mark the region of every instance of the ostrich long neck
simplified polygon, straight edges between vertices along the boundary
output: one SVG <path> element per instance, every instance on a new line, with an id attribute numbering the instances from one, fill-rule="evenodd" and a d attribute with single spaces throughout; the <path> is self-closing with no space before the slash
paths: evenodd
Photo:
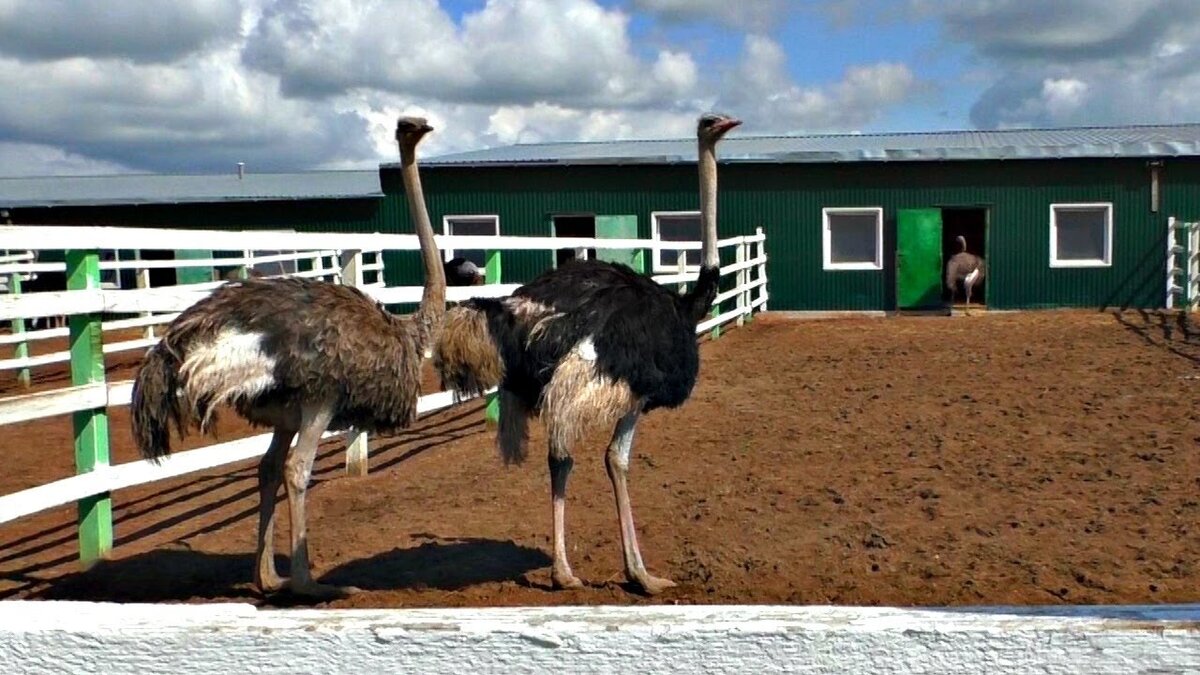
<path id="1" fill-rule="evenodd" d="M 445 312 L 445 277 L 425 203 L 415 156 L 415 148 L 406 144 L 402 151 L 402 177 L 412 222 L 419 241 L 425 280 L 423 295 L 415 317 L 422 328 L 421 335 L 426 340 L 432 340 L 433 333 L 441 323 Z"/>
<path id="2" fill-rule="evenodd" d="M 702 266 L 707 267 L 719 267 L 719 259 L 717 247 L 717 171 L 715 151 L 715 143 L 702 139 L 699 143 L 700 213 L 702 236 Z"/>
<path id="3" fill-rule="evenodd" d="M 686 308 L 686 313 L 697 324 L 709 311 L 718 289 L 719 281 L 719 259 L 717 245 L 716 199 L 717 187 L 717 172 L 714 142 L 700 139 L 699 162 L 702 239 L 702 262 L 698 280 L 691 290 L 681 300 Z"/>

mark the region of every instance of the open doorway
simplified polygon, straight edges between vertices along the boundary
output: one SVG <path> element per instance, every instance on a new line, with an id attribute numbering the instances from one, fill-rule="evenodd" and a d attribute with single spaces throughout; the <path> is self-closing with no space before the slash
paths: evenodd
<path id="1" fill-rule="evenodd" d="M 988 209 L 981 207 L 955 207 L 942 209 L 943 293 L 952 305 L 965 302 L 965 296 L 961 287 L 953 290 L 945 286 L 945 265 L 949 263 L 951 257 L 962 250 L 956 239 L 961 236 L 965 239 L 967 251 L 981 257 L 986 261 Z M 972 305 L 987 305 L 987 276 L 973 286 L 971 298 Z"/>
<path id="2" fill-rule="evenodd" d="M 595 215 L 554 215 L 552 219 L 552 231 L 554 237 L 573 237 L 596 238 Z M 572 248 L 555 250 L 555 266 L 558 267 L 577 259 L 596 259 L 596 250 L 592 248 L 582 249 Z"/>

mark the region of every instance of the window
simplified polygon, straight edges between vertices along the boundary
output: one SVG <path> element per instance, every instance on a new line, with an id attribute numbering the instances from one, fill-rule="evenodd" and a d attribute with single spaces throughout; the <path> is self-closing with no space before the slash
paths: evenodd
<path id="1" fill-rule="evenodd" d="M 494 215 L 482 216 L 446 216 L 443 220 L 443 233 L 447 235 L 472 236 L 499 236 L 499 217 Z M 486 266 L 486 249 L 455 249 L 448 247 L 444 249 L 444 260 L 448 261 L 458 257 L 462 257 L 472 262 L 482 269 Z"/>
<path id="2" fill-rule="evenodd" d="M 882 270 L 883 228 L 882 207 L 863 207 L 858 208 L 826 208 L 822 209 L 823 225 L 823 269 L 828 270 Z"/>
<path id="3" fill-rule="evenodd" d="M 1050 211 L 1050 267 L 1102 267 L 1111 265 L 1112 245 L 1112 203 L 1084 203 L 1080 204 L 1052 204 Z"/>
<path id="4" fill-rule="evenodd" d="M 699 242 L 702 238 L 700 214 L 697 210 L 687 212 L 655 212 L 651 214 L 652 230 L 652 238 L 659 241 L 680 242 Z M 658 249 L 653 264 L 654 272 L 678 272 L 679 257 L 684 256 L 687 271 L 698 272 L 701 261 L 701 253 L 700 249 L 688 250 Z"/>

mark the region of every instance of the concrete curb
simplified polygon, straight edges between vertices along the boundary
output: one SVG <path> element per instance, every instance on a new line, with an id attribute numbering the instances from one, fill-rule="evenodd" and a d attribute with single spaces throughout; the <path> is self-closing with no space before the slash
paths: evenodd
<path id="1" fill-rule="evenodd" d="M 1104 607 L 984 607 L 911 610 L 897 608 L 754 606 L 675 606 L 435 609 L 425 610 L 259 610 L 243 604 L 163 605 L 28 601 L 0 602 L 0 673 L 129 673 L 186 672 L 190 675 L 245 672 L 366 673 L 616 672 L 661 673 L 700 672 L 903 673 L 946 672 L 961 673 L 1200 672 L 1200 605 Z"/>

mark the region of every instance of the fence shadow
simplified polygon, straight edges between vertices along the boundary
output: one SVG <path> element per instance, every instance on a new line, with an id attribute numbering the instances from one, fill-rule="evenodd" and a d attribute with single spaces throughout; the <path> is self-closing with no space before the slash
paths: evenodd
<path id="1" fill-rule="evenodd" d="M 309 602 L 286 592 L 265 598 L 252 584 L 253 554 L 220 554 L 192 550 L 182 544 L 116 560 L 102 561 L 90 569 L 56 579 L 31 597 L 43 600 L 70 600 L 133 603 L 177 602 L 200 599 L 244 600 L 271 605 L 294 605 Z M 397 549 L 341 565 L 320 578 L 323 583 L 357 586 L 365 591 L 433 588 L 450 591 L 484 583 L 517 580 L 529 571 L 550 565 L 550 558 L 543 552 L 508 541 L 474 538 L 435 540 L 411 548 Z M 276 555 L 276 567 L 286 573 L 288 557 Z"/>
<path id="2" fill-rule="evenodd" d="M 127 603 L 145 602 L 182 601 L 192 599 L 253 599 L 259 597 L 252 585 L 253 554 L 215 554 L 191 550 L 184 546 L 158 549 L 119 560 L 101 561 L 88 570 L 61 577 L 50 582 L 45 589 L 32 594 L 33 598 L 47 600 L 77 600 Z M 286 557 L 276 556 L 277 565 L 286 565 Z"/>
<path id="3" fill-rule="evenodd" d="M 1150 311 L 1142 309 L 1133 311 L 1111 311 L 1112 316 L 1124 328 L 1139 338 L 1148 345 L 1158 348 L 1200 366 L 1200 334 L 1189 313 L 1164 310 Z M 1131 318 L 1131 314 L 1136 314 L 1137 320 Z"/>
<path id="4" fill-rule="evenodd" d="M 162 510 L 186 504 L 191 507 L 182 512 L 157 518 L 117 537 L 114 542 L 114 548 L 126 546 L 167 529 L 206 517 L 247 500 L 252 503 L 216 521 L 201 524 L 173 538 L 180 541 L 219 530 L 257 516 L 257 470 L 253 466 L 232 471 L 224 476 L 199 477 L 195 480 L 163 489 L 120 506 L 113 523 L 117 529 Z M 483 426 L 481 421 L 466 420 L 482 410 L 482 403 L 427 418 L 417 426 L 389 436 L 375 437 L 371 451 L 372 472 L 390 469 L 422 453 L 438 448 Z M 4 577 L 15 580 L 76 561 L 76 552 L 37 561 L 36 556 L 75 543 L 75 522 L 66 523 L 7 543 L 0 564 L 29 558 L 29 563 L 17 569 L 2 572 Z M 345 451 L 344 441 L 334 438 L 324 442 L 316 460 L 310 488 L 341 475 L 343 467 L 339 460 Z M 221 488 L 236 488 L 235 492 L 214 499 L 210 493 Z M 12 593 L 0 593 L 0 599 L 22 591 L 18 589 Z M 276 503 L 284 501 L 281 493 Z"/>
<path id="5" fill-rule="evenodd" d="M 1167 238 L 1170 234 L 1164 224 L 1161 234 L 1144 251 L 1135 265 L 1130 266 L 1125 274 L 1113 287 L 1101 303 L 1101 311 L 1119 310 L 1123 311 L 1133 307 L 1145 307 L 1160 306 L 1163 298 L 1166 269 L 1166 247 Z"/>

